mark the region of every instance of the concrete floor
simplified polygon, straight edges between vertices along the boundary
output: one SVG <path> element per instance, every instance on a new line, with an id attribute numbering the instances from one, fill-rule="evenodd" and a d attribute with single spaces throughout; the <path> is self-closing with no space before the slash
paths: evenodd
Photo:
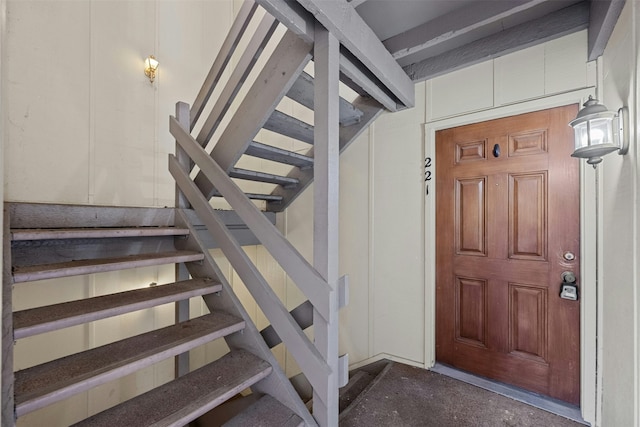
<path id="1" fill-rule="evenodd" d="M 584 425 L 534 407 L 437 373 L 392 362 L 378 376 L 341 414 L 340 427 L 375 427 L 379 426 L 410 427 L 416 426 L 427 427 L 491 427 L 506 426 L 531 427 L 535 426 L 554 427 L 575 427 Z"/>

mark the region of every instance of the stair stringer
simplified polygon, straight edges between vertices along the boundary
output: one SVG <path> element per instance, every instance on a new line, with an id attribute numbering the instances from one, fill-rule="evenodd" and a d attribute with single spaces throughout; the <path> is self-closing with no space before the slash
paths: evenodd
<path id="1" fill-rule="evenodd" d="M 1 389 L 0 425 L 10 427 L 15 425 L 14 379 L 13 346 L 14 342 L 13 335 L 13 322 L 12 291 L 13 287 L 11 245 L 10 220 L 10 211 L 8 203 L 4 203 L 3 244 L 3 274 L 2 297 L 2 360 Z"/>
<path id="2" fill-rule="evenodd" d="M 360 97 L 355 100 L 353 105 L 364 113 L 359 122 L 346 126 L 341 126 L 339 132 L 339 144 L 340 154 L 363 132 L 378 118 L 385 108 L 372 98 Z M 303 169 L 297 168 L 293 168 L 286 177 L 299 180 L 299 185 L 294 188 L 288 188 L 280 186 L 276 187 L 271 194 L 273 196 L 282 196 L 282 202 L 277 203 L 267 202 L 267 211 L 276 212 L 281 212 L 290 206 L 296 198 L 302 194 L 313 181 L 313 168 Z M 312 147 L 305 155 L 313 158 L 314 151 Z"/>
<path id="3" fill-rule="evenodd" d="M 264 379 L 252 386 L 253 392 L 271 395 L 303 419 L 306 425 L 317 426 L 316 422 L 295 390 L 262 337 L 259 331 L 244 308 L 226 279 L 208 251 L 203 245 L 185 213 L 177 208 L 176 213 L 175 225 L 181 227 L 188 228 L 191 232 L 188 238 L 176 242 L 176 249 L 184 249 L 199 250 L 203 252 L 205 257 L 202 263 L 189 263 L 187 267 L 192 277 L 197 278 L 209 277 L 221 282 L 223 291 L 218 295 L 208 295 L 202 298 L 210 311 L 221 311 L 242 318 L 246 325 L 244 330 L 225 337 L 225 341 L 231 350 L 240 349 L 246 350 L 268 362 L 273 368 L 272 373 Z"/>

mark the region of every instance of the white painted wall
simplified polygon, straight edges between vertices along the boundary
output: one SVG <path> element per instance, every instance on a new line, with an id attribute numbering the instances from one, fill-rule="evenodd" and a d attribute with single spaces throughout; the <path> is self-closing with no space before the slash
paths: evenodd
<path id="1" fill-rule="evenodd" d="M 234 6 L 231 1 L 160 1 L 136 2 L 66 1 L 46 2 L 7 0 L 9 31 L 2 52 L 2 100 L 5 149 L 4 178 L 5 200 L 39 202 L 172 206 L 174 186 L 166 170 L 166 155 L 174 149 L 166 120 L 177 100 L 192 101 L 231 22 Z M 586 64 L 586 32 L 581 32 L 416 85 L 416 108 L 382 116 L 341 156 L 341 272 L 350 274 L 351 302 L 341 313 L 341 350 L 350 353 L 352 366 L 387 357 L 426 368 L 432 363 L 433 302 L 430 263 L 434 255 L 427 236 L 433 210 L 423 198 L 423 157 L 429 152 L 430 132 L 446 123 L 452 126 L 582 97 L 596 82 L 595 64 Z M 633 402 L 638 402 L 638 314 L 637 266 L 631 275 L 625 266 L 638 264 L 637 149 L 628 158 L 606 159 L 602 169 L 603 186 L 608 189 L 603 205 L 603 222 L 611 237 L 605 238 L 604 283 L 613 283 L 604 301 L 604 345 L 623 331 L 628 343 L 619 354 L 605 352 L 603 409 L 604 425 L 634 425 L 617 423 L 639 420 Z M 67 424 L 127 396 L 170 379 L 170 367 L 166 364 L 77 396 L 34 415 L 23 424 L 39 425 L 51 418 Z M 127 319 L 73 329 L 37 341 L 20 343 L 17 364 L 26 366 L 56 355 L 43 353 L 42 348 L 69 350 L 103 342 L 105 330 L 131 334 L 134 322 L 144 329 L 161 325 L 170 317 L 169 310 L 162 308 Z M 635 2 L 629 2 L 606 55 L 605 101 L 637 100 L 635 84 L 638 31 L 632 22 L 638 11 Z M 141 287 L 152 281 L 170 280 L 168 271 L 150 268 L 117 276 L 107 275 L 53 283 L 49 292 L 37 297 L 47 301 L 104 292 L 116 282 Z M 278 218 L 282 228 L 307 259 L 312 259 L 312 187 Z M 288 307 L 294 307 L 304 299 L 262 247 L 247 247 L 246 251 L 269 277 Z M 151 85 L 142 72 L 142 60 L 153 52 L 161 62 L 157 82 Z M 215 345 L 192 352 L 193 365 L 198 366 L 224 350 Z M 247 292 L 218 252 L 213 253 L 243 300 Z M 35 305 L 37 291 L 23 287 L 16 304 Z M 275 351 L 291 376 L 298 369 L 282 348 Z M 260 327 L 267 324 L 260 310 L 250 304 L 247 309 Z M 613 255 L 621 241 L 626 247 L 622 258 Z M 192 307 L 193 316 L 204 312 L 201 302 Z M 292 104 L 284 109 L 309 114 Z M 279 143 L 293 147 L 295 143 L 286 140 Z M 613 367 L 629 367 L 617 373 Z"/>
<path id="2" fill-rule="evenodd" d="M 600 250 L 602 321 L 602 362 L 602 410 L 600 426 L 640 425 L 639 407 L 640 403 L 640 325 L 638 316 L 640 307 L 640 288 L 639 277 L 640 253 L 638 245 L 640 238 L 639 220 L 640 216 L 639 196 L 640 192 L 639 150 L 637 145 L 638 137 L 639 90 L 638 83 L 638 48 L 640 44 L 640 30 L 638 23 L 640 8 L 637 2 L 627 2 L 603 56 L 603 85 L 599 95 L 606 106 L 610 109 L 616 110 L 622 106 L 628 106 L 630 113 L 631 148 L 626 156 L 611 155 L 606 157 L 599 168 L 601 184 L 601 200 L 599 211 L 601 217 Z"/>
<path id="3" fill-rule="evenodd" d="M 167 169 L 167 154 L 174 152 L 174 142 L 168 130 L 168 118 L 177 100 L 192 102 L 232 22 L 234 10 L 233 0 L 197 1 L 32 1 L 6 0 L 7 27 L 2 19 L 1 82 L 4 200 L 19 201 L 132 206 L 173 206 L 175 187 Z M 17 341 L 14 367 L 20 369 L 74 352 L 167 325 L 173 321 L 172 305 L 156 308 Z M 173 281 L 173 267 L 132 270 L 26 284 L 15 288 L 15 310 L 63 301 Z M 167 360 L 123 379 L 106 384 L 21 418 L 19 425 L 67 425 L 172 379 L 173 361 Z M 219 355 L 225 345 L 209 345 L 192 352 L 193 365 L 199 366 Z M 151 53 L 161 61 L 156 83 L 151 84 L 143 73 L 143 60 Z M 199 298 L 192 305 L 193 316 L 207 311 Z"/>

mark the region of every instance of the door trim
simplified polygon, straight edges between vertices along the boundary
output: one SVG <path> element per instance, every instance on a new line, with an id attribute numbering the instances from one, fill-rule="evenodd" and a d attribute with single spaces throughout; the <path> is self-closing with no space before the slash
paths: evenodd
<path id="1" fill-rule="evenodd" d="M 425 266 L 425 349 L 425 368 L 432 368 L 435 363 L 435 306 L 435 239 L 436 235 L 435 218 L 436 207 L 435 182 L 437 175 L 435 164 L 435 131 L 530 112 L 572 104 L 581 104 L 591 95 L 595 95 L 595 88 L 587 88 L 548 97 L 429 122 L 424 124 L 424 158 L 431 157 L 430 170 L 433 180 L 423 183 L 425 244 Z M 581 342 L 580 346 L 581 368 L 580 382 L 581 402 L 580 406 L 583 419 L 596 426 L 596 415 L 601 413 L 597 398 L 601 393 L 602 382 L 597 380 L 597 321 L 601 317 L 596 286 L 597 281 L 596 254 L 596 237 L 592 231 L 596 229 L 596 183 L 594 168 L 585 166 L 586 162 L 580 162 L 580 241 L 582 258 L 580 274 L 582 278 L 581 297 Z"/>

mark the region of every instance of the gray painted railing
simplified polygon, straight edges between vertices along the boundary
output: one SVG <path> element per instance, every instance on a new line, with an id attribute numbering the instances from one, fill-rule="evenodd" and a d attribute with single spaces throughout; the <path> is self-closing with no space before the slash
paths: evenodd
<path id="1" fill-rule="evenodd" d="M 210 140 L 229 112 L 229 108 L 274 32 L 277 21 L 267 13 L 262 17 L 232 71 L 229 65 L 232 56 L 256 10 L 253 0 L 246 0 L 192 107 L 184 103 L 176 104 L 176 117 L 170 117 L 170 131 L 176 140 L 176 155 L 169 158 L 169 170 L 176 182 L 178 207 L 193 209 L 245 285 L 271 325 L 265 335 L 273 342 L 281 340 L 294 358 L 314 390 L 314 417 L 320 425 L 337 425 L 337 397 L 341 374 L 346 372 L 346 358 L 338 359 L 337 338 L 339 301 L 338 294 L 339 284 L 337 278 L 329 283 L 274 226 L 229 176 L 233 171 L 236 162 L 249 146 L 258 132 L 274 113 L 276 106 L 292 87 L 311 58 L 313 46 L 289 31 L 280 40 L 225 127 L 209 149 Z M 214 210 L 209 202 L 213 194 L 221 195 L 257 239 L 308 299 L 305 307 L 306 319 L 312 306 L 315 341 L 309 339 L 292 314 L 288 310 L 225 224 L 218 211 Z M 223 75 L 229 76 L 195 137 L 192 132 Z M 337 241 L 337 227 L 325 227 L 326 241 Z M 316 206 L 317 216 L 329 211 L 329 206 Z M 337 119 L 336 113 L 335 153 L 338 154 Z M 336 94 L 338 74 L 336 67 L 334 81 Z M 314 105 L 327 111 L 321 100 Z M 193 179 L 191 172 L 196 166 L 199 171 Z M 337 112 L 339 98 L 333 98 Z M 337 204 L 330 208 L 337 213 Z"/>

